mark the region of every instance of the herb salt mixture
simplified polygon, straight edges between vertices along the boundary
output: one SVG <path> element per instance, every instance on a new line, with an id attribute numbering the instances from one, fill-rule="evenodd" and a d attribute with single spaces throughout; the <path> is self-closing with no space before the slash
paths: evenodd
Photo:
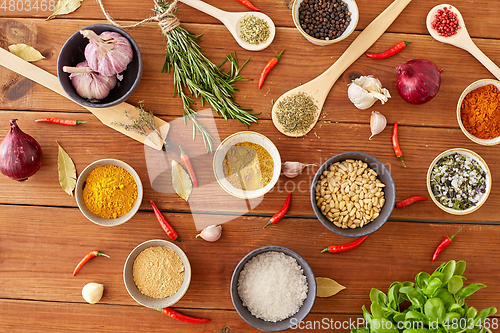
<path id="1" fill-rule="evenodd" d="M 245 16 L 241 23 L 240 28 L 240 38 L 246 42 L 250 44 L 257 45 L 265 42 L 269 38 L 270 34 L 270 29 L 268 23 L 263 19 L 258 18 L 252 15 L 247 15 L 249 16 Z"/>
<path id="2" fill-rule="evenodd" d="M 314 101 L 310 96 L 303 92 L 299 92 L 299 93 L 286 97 L 278 103 L 276 113 L 278 121 L 282 126 L 285 132 L 297 134 L 305 132 L 315 121 L 318 110 L 318 108 Z"/>
<path id="3" fill-rule="evenodd" d="M 475 159 L 469 156 L 458 153 L 454 153 L 439 160 L 433 168 L 431 175 L 431 186 L 432 192 L 437 200 L 445 207 L 460 210 L 465 210 L 474 206 L 484 197 L 486 190 L 486 180 L 487 174 Z"/>

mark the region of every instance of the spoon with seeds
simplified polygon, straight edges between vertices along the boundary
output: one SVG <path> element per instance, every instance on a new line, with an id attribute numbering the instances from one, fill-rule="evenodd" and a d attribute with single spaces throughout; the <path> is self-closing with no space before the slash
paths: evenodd
<path id="1" fill-rule="evenodd" d="M 466 28 L 465 23 L 461 14 L 454 6 L 447 4 L 440 4 L 431 9 L 428 14 L 426 20 L 427 29 L 432 37 L 438 41 L 452 45 L 463 49 L 467 51 L 471 54 L 481 63 L 500 81 L 500 68 L 483 53 L 473 42 Z M 440 36 L 437 30 L 432 27 L 432 23 L 439 9 L 446 8 L 457 14 L 457 18 L 459 21 L 460 28 L 456 31 L 456 34 L 448 37 Z"/>
<path id="2" fill-rule="evenodd" d="M 222 22 L 233 36 L 238 44 L 243 48 L 250 51 L 259 51 L 268 47 L 272 42 L 275 36 L 276 29 L 274 24 L 270 17 L 260 12 L 227 12 L 219 9 L 200 0 L 178 0 L 213 17 Z M 246 41 L 241 38 L 241 22 L 247 18 L 251 18 L 252 16 L 260 20 L 264 20 L 268 27 L 269 31 L 269 38 L 258 44 L 252 44 Z"/>
<path id="3" fill-rule="evenodd" d="M 403 10 L 412 0 L 395 0 L 364 29 L 334 64 L 322 74 L 313 80 L 306 83 L 283 94 L 275 103 L 272 110 L 272 119 L 275 126 L 280 132 L 288 136 L 295 137 L 305 136 L 315 125 L 319 117 L 326 98 L 334 84 L 344 71 L 370 47 L 386 30 Z M 293 122 L 300 117 L 300 105 L 309 105 L 309 103 L 303 103 L 306 95 L 316 106 L 313 116 L 305 121 L 305 123 L 302 119 L 298 129 L 295 124 L 290 124 L 291 118 Z M 285 105 L 294 105 L 298 106 L 295 111 L 289 112 L 282 112 L 286 109 L 291 109 Z M 290 128 L 295 128 L 291 131 L 290 132 Z"/>

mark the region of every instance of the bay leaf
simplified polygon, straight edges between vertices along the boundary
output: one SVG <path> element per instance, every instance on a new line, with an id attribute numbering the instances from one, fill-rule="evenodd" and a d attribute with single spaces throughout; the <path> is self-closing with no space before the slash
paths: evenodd
<path id="1" fill-rule="evenodd" d="M 318 277 L 316 278 L 317 290 L 317 296 L 320 297 L 329 297 L 334 295 L 341 291 L 342 290 L 347 288 L 334 280 L 329 278 L 323 277 Z"/>
<path id="2" fill-rule="evenodd" d="M 182 198 L 187 201 L 192 190 L 192 183 L 190 178 L 188 174 L 180 164 L 173 159 L 171 164 L 172 168 L 172 184 L 174 189 L 178 195 Z"/>
<path id="3" fill-rule="evenodd" d="M 61 186 L 65 192 L 72 196 L 73 196 L 73 190 L 75 189 L 77 176 L 76 173 L 76 169 L 74 164 L 71 158 L 58 143 L 59 150 L 58 151 L 58 167 L 59 181 Z"/>
<path id="4" fill-rule="evenodd" d="M 32 47 L 22 43 L 18 44 L 14 44 L 8 47 L 10 52 L 23 59 L 24 60 L 31 62 L 43 59 L 45 59 L 45 58 L 39 51 Z"/>
<path id="5" fill-rule="evenodd" d="M 58 15 L 62 15 L 71 13 L 73 12 L 80 7 L 83 0 L 59 0 L 55 6 L 55 8 L 53 12 L 47 19 L 48 20 Z"/>

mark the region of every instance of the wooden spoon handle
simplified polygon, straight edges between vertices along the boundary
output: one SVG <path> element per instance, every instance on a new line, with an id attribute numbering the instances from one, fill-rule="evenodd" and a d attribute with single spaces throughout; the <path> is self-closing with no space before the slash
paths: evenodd
<path id="1" fill-rule="evenodd" d="M 104 124 L 126 135 L 155 149 L 160 150 L 164 143 L 155 135 L 151 135 L 147 137 L 131 130 L 126 130 L 121 126 L 111 124 L 117 122 L 125 124 L 131 124 L 131 120 L 125 115 L 125 110 L 130 117 L 137 118 L 139 114 L 135 106 L 127 103 L 121 103 L 121 104 L 105 108 L 95 108 L 83 106 L 92 113 Z M 66 94 L 61 85 L 57 76 L 53 75 L 46 71 L 26 61 L 4 49 L 0 47 L 0 65 L 1 65 L 31 80 L 40 84 L 69 99 L 71 98 Z M 166 137 L 169 129 L 169 124 L 156 116 L 155 121 L 156 126 L 160 131 L 163 137 Z"/>
<path id="2" fill-rule="evenodd" d="M 500 68 L 489 58 L 478 48 L 472 40 L 471 39 L 469 44 L 468 42 L 467 48 L 463 48 L 465 49 L 472 55 L 491 72 L 497 79 L 498 80 L 500 80 Z"/>

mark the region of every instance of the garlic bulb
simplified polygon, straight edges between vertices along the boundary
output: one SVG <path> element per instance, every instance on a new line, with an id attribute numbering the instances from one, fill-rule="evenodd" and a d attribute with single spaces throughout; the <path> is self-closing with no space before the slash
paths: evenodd
<path id="1" fill-rule="evenodd" d="M 305 164 L 298 162 L 291 162 L 287 161 L 282 164 L 282 174 L 289 178 L 293 178 L 300 175 L 303 170 L 306 166 L 315 165 L 313 164 Z"/>
<path id="2" fill-rule="evenodd" d="M 85 300 L 86 301 L 91 304 L 94 304 L 98 302 L 101 298 L 103 294 L 103 290 L 104 288 L 103 284 L 95 283 L 88 283 L 83 287 L 82 291 L 82 295 Z"/>
<path id="3" fill-rule="evenodd" d="M 209 242 L 214 242 L 218 240 L 221 236 L 222 231 L 222 227 L 219 225 L 212 225 L 203 229 L 200 234 L 196 235 L 196 237 L 200 237 Z"/>
<path id="4" fill-rule="evenodd" d="M 70 79 L 76 91 L 80 97 L 85 98 L 92 102 L 96 102 L 106 97 L 109 93 L 116 85 L 116 76 L 107 76 L 94 72 L 88 65 L 88 61 L 80 62 L 76 67 L 63 66 L 63 71 L 71 74 Z"/>
<path id="5" fill-rule="evenodd" d="M 379 99 L 383 105 L 391 96 L 387 89 L 383 88 L 381 82 L 377 79 L 370 75 L 368 76 L 362 76 L 352 81 L 348 88 L 348 95 L 349 99 L 357 108 L 362 109 L 367 109 L 370 107 Z"/>
<path id="6" fill-rule="evenodd" d="M 133 55 L 133 50 L 127 38 L 116 32 L 106 31 L 98 35 L 93 30 L 83 30 L 79 32 L 90 41 L 85 48 L 84 54 L 90 68 L 99 73 L 106 76 L 111 76 L 120 73 L 126 69 L 128 64 L 132 61 Z"/>
<path id="7" fill-rule="evenodd" d="M 370 124 L 371 134 L 372 134 L 369 138 L 369 140 L 371 140 L 373 136 L 378 134 L 382 132 L 385 128 L 387 123 L 387 121 L 384 115 L 377 111 L 372 111 L 372 113 L 370 119 Z"/>

